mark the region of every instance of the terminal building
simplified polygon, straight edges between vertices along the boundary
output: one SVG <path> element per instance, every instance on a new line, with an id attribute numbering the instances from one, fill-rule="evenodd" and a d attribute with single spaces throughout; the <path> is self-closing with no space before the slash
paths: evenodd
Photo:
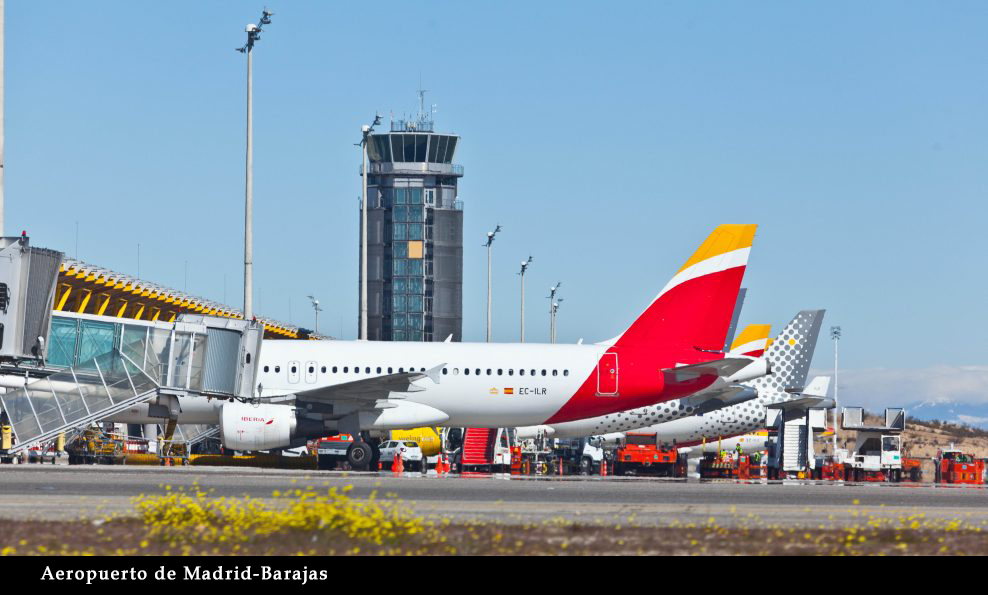
<path id="1" fill-rule="evenodd" d="M 368 340 L 427 341 L 462 340 L 463 203 L 458 199 L 458 181 L 463 175 L 463 167 L 453 163 L 460 138 L 456 135 L 434 132 L 434 122 L 421 111 L 416 121 L 393 120 L 389 132 L 371 134 L 368 141 Z"/>

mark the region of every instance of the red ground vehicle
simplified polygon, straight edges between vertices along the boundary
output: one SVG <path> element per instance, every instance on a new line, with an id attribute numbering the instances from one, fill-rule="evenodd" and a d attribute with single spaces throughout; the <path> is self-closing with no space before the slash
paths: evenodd
<path id="1" fill-rule="evenodd" d="M 983 460 L 976 460 L 973 455 L 965 454 L 956 449 L 952 448 L 940 453 L 936 460 L 936 482 L 944 484 L 957 484 L 980 485 L 984 483 L 985 464 Z"/>
<path id="2" fill-rule="evenodd" d="M 614 462 L 614 475 L 623 475 L 631 473 L 644 475 L 651 474 L 669 477 L 685 477 L 686 457 L 680 457 L 676 448 L 656 445 L 655 434 L 641 434 L 627 433 L 625 440 L 625 444 L 616 451 Z"/>
<path id="3" fill-rule="evenodd" d="M 318 456 L 318 469 L 323 470 L 333 470 L 339 465 L 347 461 L 347 451 L 349 447 L 353 442 L 353 436 L 346 434 L 340 434 L 335 436 L 325 437 L 320 439 L 316 442 L 315 449 Z"/>

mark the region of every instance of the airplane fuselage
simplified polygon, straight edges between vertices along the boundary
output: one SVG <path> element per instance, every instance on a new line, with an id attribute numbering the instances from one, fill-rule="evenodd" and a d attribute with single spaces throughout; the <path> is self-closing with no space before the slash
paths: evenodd
<path id="1" fill-rule="evenodd" d="M 508 427 L 544 422 L 551 419 L 573 419 L 632 408 L 692 393 L 710 384 L 716 377 L 702 378 L 690 383 L 668 384 L 660 366 L 641 364 L 634 350 L 597 345 L 374 342 L 364 341 L 266 341 L 262 350 L 258 378 L 263 397 L 272 397 L 408 371 L 425 371 L 443 363 L 439 384 L 424 378 L 414 383 L 424 390 L 397 395 L 410 402 L 423 404 L 446 413 L 450 418 L 443 426 Z"/>

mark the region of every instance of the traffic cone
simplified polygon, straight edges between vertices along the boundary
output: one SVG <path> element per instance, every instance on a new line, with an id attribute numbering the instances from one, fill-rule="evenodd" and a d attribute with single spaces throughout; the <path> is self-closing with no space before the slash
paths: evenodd
<path id="1" fill-rule="evenodd" d="M 600 470 L 600 475 L 603 476 L 607 476 L 608 472 L 606 459 L 602 459 L 601 461 Z"/>

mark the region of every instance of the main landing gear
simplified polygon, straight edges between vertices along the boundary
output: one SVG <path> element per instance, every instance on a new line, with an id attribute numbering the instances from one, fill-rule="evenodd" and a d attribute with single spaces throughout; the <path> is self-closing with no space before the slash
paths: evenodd
<path id="1" fill-rule="evenodd" d="M 347 460 L 353 470 L 361 471 L 376 470 L 377 465 L 380 457 L 380 453 L 377 444 L 369 443 L 363 440 L 353 442 L 348 448 L 347 453 Z"/>

